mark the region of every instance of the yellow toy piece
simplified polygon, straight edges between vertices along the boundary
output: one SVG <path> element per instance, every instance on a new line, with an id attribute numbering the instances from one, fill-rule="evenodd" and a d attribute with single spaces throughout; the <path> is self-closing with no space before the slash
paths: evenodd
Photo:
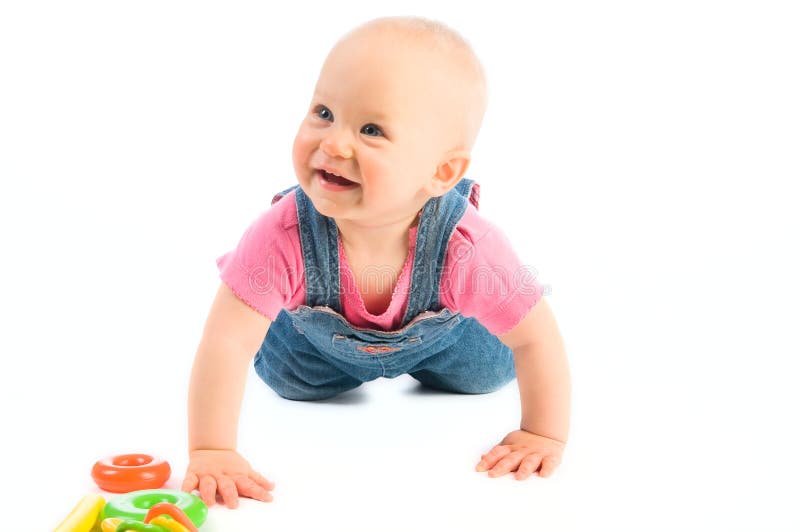
<path id="1" fill-rule="evenodd" d="M 170 519 L 164 516 L 160 516 L 153 518 L 150 522 L 150 524 L 160 526 L 172 532 L 189 532 L 187 528 L 173 519 Z"/>
<path id="2" fill-rule="evenodd" d="M 53 532 L 91 532 L 98 520 L 99 515 L 105 504 L 105 499 L 101 496 L 97 494 L 90 494 L 83 497 L 70 513 Z"/>
<path id="3" fill-rule="evenodd" d="M 101 523 L 101 528 L 102 532 L 116 532 L 118 526 L 123 520 L 120 518 L 105 518 Z"/>

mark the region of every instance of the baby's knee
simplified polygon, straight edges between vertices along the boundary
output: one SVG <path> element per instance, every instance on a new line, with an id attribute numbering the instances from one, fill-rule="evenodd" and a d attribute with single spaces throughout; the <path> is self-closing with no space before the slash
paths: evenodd
<path id="1" fill-rule="evenodd" d="M 278 390 L 273 390 L 280 396 L 285 399 L 296 401 L 318 401 L 333 398 L 341 393 L 337 391 L 332 392 L 323 390 L 312 390 L 306 389 L 302 390 L 298 389 L 282 389 Z"/>
<path id="2" fill-rule="evenodd" d="M 511 371 L 498 372 L 455 375 L 438 374 L 430 371 L 420 371 L 409 374 L 414 378 L 427 387 L 452 393 L 469 394 L 485 394 L 498 391 L 516 377 L 512 367 Z"/>

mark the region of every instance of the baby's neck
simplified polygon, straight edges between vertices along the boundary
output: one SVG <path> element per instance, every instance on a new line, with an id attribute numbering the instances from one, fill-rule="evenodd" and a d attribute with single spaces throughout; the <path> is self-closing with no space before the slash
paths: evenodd
<path id="1" fill-rule="evenodd" d="M 336 220 L 343 246 L 352 252 L 363 253 L 380 256 L 395 253 L 399 250 L 408 250 L 408 230 L 417 223 L 419 212 L 409 217 L 389 222 L 379 225 L 366 225 L 350 220 Z"/>

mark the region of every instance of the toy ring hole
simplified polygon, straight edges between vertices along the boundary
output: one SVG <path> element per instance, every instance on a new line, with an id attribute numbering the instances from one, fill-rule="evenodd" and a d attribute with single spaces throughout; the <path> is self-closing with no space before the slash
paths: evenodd
<path id="1" fill-rule="evenodd" d="M 127 455 L 121 455 L 114 457 L 112 465 L 126 467 L 136 467 L 148 464 L 153 461 L 153 457 L 148 455 L 140 454 L 131 454 Z"/>
<path id="2" fill-rule="evenodd" d="M 139 509 L 148 510 L 155 505 L 164 502 L 177 505 L 179 501 L 178 497 L 165 493 L 152 493 L 138 496 L 134 502 L 134 506 Z"/>

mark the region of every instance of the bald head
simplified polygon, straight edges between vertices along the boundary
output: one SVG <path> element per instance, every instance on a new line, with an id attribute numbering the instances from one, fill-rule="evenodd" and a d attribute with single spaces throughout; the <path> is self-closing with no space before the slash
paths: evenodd
<path id="1" fill-rule="evenodd" d="M 338 41 L 331 53 L 354 47 L 372 47 L 381 51 L 388 65 L 393 65 L 394 56 L 404 55 L 413 58 L 406 75 L 417 77 L 425 86 L 425 92 L 436 101 L 435 105 L 451 124 L 450 138 L 446 141 L 452 149 L 471 150 L 477 137 L 486 108 L 487 92 L 484 69 L 468 42 L 456 31 L 439 22 L 419 17 L 385 17 L 366 22 L 347 33 Z"/>

